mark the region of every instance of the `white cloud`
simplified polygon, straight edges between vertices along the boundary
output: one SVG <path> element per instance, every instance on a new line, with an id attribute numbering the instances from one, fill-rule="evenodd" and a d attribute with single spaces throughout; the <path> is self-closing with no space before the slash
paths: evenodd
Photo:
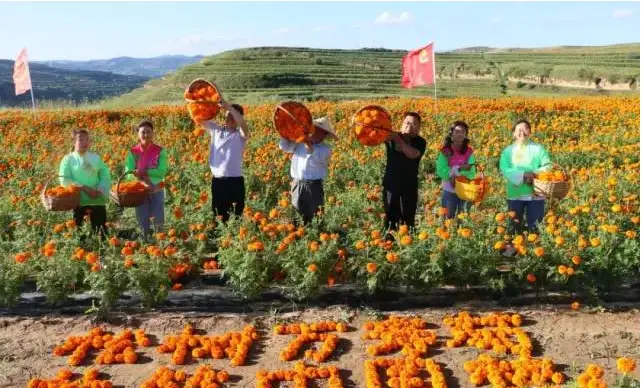
<path id="1" fill-rule="evenodd" d="M 612 15 L 613 18 L 624 18 L 628 17 L 632 15 L 632 11 L 628 9 L 615 9 Z"/>
<path id="2" fill-rule="evenodd" d="M 325 32 L 338 30 L 336 26 L 319 26 L 314 28 L 313 27 L 312 31 L 317 32 Z"/>
<path id="3" fill-rule="evenodd" d="M 405 11 L 398 15 L 394 15 L 388 12 L 383 12 L 375 19 L 375 23 L 380 24 L 403 24 L 412 21 L 412 13 Z"/>
<path id="4" fill-rule="evenodd" d="M 497 24 L 502 22 L 503 20 L 504 19 L 500 16 L 495 16 L 491 18 L 490 21 L 491 24 Z"/>

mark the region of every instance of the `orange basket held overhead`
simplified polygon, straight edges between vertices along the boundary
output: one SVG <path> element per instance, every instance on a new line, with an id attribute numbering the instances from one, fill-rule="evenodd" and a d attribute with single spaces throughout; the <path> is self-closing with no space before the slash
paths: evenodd
<path id="1" fill-rule="evenodd" d="M 390 113 L 383 107 L 376 105 L 366 105 L 355 112 L 351 119 L 351 123 L 354 133 L 361 144 L 368 146 L 377 146 L 391 139 L 394 133 L 392 126 L 392 121 Z"/>
<path id="2" fill-rule="evenodd" d="M 296 101 L 286 101 L 276 106 L 273 116 L 273 124 L 280 136 L 290 141 L 300 143 L 305 141 L 308 137 L 313 134 L 315 130 L 312 115 L 306 106 Z"/>
<path id="3" fill-rule="evenodd" d="M 190 116 L 196 121 L 212 120 L 218 113 L 220 109 L 218 103 L 223 99 L 222 94 L 216 85 L 213 83 L 203 79 L 197 79 L 192 81 L 184 92 L 184 96 Z"/>

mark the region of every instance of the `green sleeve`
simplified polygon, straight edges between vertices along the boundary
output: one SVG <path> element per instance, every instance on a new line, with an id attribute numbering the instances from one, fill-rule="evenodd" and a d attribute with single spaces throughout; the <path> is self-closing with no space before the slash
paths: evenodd
<path id="1" fill-rule="evenodd" d="M 65 156 L 62 160 L 58 170 L 59 180 L 60 184 L 64 186 L 68 186 L 74 183 L 72 176 L 72 172 L 69 163 L 69 157 Z"/>
<path id="2" fill-rule="evenodd" d="M 540 165 L 536 170 L 535 168 L 535 172 L 545 171 L 549 170 L 552 166 L 552 162 L 548 153 L 546 149 L 541 145 L 540 148 Z"/>
<path id="3" fill-rule="evenodd" d="M 101 158 L 99 164 L 99 168 L 98 175 L 99 177 L 98 190 L 102 192 L 105 197 L 108 198 L 111 187 L 111 176 L 110 171 L 108 167 Z"/>
<path id="4" fill-rule="evenodd" d="M 136 169 L 135 159 L 131 151 L 129 150 L 126 157 L 125 166 L 125 172 L 129 172 L 132 171 Z"/>
<path id="5" fill-rule="evenodd" d="M 476 163 L 476 159 L 473 153 L 469 158 L 468 162 L 471 166 L 472 167 L 468 170 L 459 170 L 460 174 L 461 175 L 471 180 L 475 178 L 476 176 L 477 170 L 475 165 Z"/>
<path id="6" fill-rule="evenodd" d="M 450 178 L 449 173 L 450 175 L 450 169 L 447 158 L 446 157 L 443 153 L 444 152 L 439 152 L 437 157 L 436 166 L 436 173 L 439 178 L 444 181 L 449 180 Z"/>
<path id="7" fill-rule="evenodd" d="M 147 174 L 149 178 L 153 184 L 157 184 L 164 179 L 168 169 L 168 157 L 166 149 L 163 148 L 160 153 L 157 167 L 152 169 L 148 169 Z"/>

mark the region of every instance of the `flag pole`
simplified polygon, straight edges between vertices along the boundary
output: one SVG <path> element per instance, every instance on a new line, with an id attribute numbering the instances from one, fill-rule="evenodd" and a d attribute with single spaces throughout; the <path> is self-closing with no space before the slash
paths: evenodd
<path id="1" fill-rule="evenodd" d="M 35 109 L 36 111 L 35 104 L 35 100 L 33 90 L 33 83 L 31 79 L 30 73 L 30 69 L 28 63 L 27 66 L 27 72 L 29 77 L 30 85 L 30 91 L 32 103 L 32 111 L 35 116 Z"/>
<path id="2" fill-rule="evenodd" d="M 435 60 L 435 52 L 434 45 L 433 43 L 432 52 L 432 63 L 434 91 L 434 112 L 438 111 L 437 110 L 437 97 L 436 80 L 436 76 L 435 69 L 436 65 Z"/>
<path id="3" fill-rule="evenodd" d="M 35 109 L 36 111 L 35 104 L 35 100 L 33 92 L 33 85 L 30 91 L 32 103 L 32 111 L 35 115 Z"/>

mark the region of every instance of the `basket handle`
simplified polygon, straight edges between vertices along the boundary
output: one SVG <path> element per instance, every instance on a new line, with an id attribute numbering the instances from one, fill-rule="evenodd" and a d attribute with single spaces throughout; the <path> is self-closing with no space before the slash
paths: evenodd
<path id="1" fill-rule="evenodd" d="M 298 120 L 286 109 L 280 104 L 276 105 L 276 110 L 280 109 L 281 110 L 287 114 L 295 123 L 303 127 L 305 134 L 309 134 L 313 132 L 309 130 L 307 125 L 305 125 Z"/>
<path id="2" fill-rule="evenodd" d="M 370 129 L 387 132 L 390 133 L 397 133 L 399 132 L 393 130 L 393 129 L 382 128 L 364 124 L 358 124 L 355 119 L 356 116 L 362 111 L 369 108 L 374 108 L 381 109 L 390 119 L 391 121 L 391 114 L 383 107 L 376 105 L 366 105 L 358 110 L 353 114 L 351 122 L 352 126 L 358 125 L 362 125 Z"/>
<path id="3" fill-rule="evenodd" d="M 120 191 L 120 185 L 123 178 L 128 175 L 133 174 L 134 174 L 134 171 L 132 170 L 130 171 L 124 172 L 119 178 L 117 183 L 116 190 L 116 194 L 119 195 Z"/>
<path id="4" fill-rule="evenodd" d="M 189 103 L 199 103 L 215 105 L 219 105 L 220 101 L 202 100 L 194 100 L 186 98 L 185 97 L 185 101 Z"/>

